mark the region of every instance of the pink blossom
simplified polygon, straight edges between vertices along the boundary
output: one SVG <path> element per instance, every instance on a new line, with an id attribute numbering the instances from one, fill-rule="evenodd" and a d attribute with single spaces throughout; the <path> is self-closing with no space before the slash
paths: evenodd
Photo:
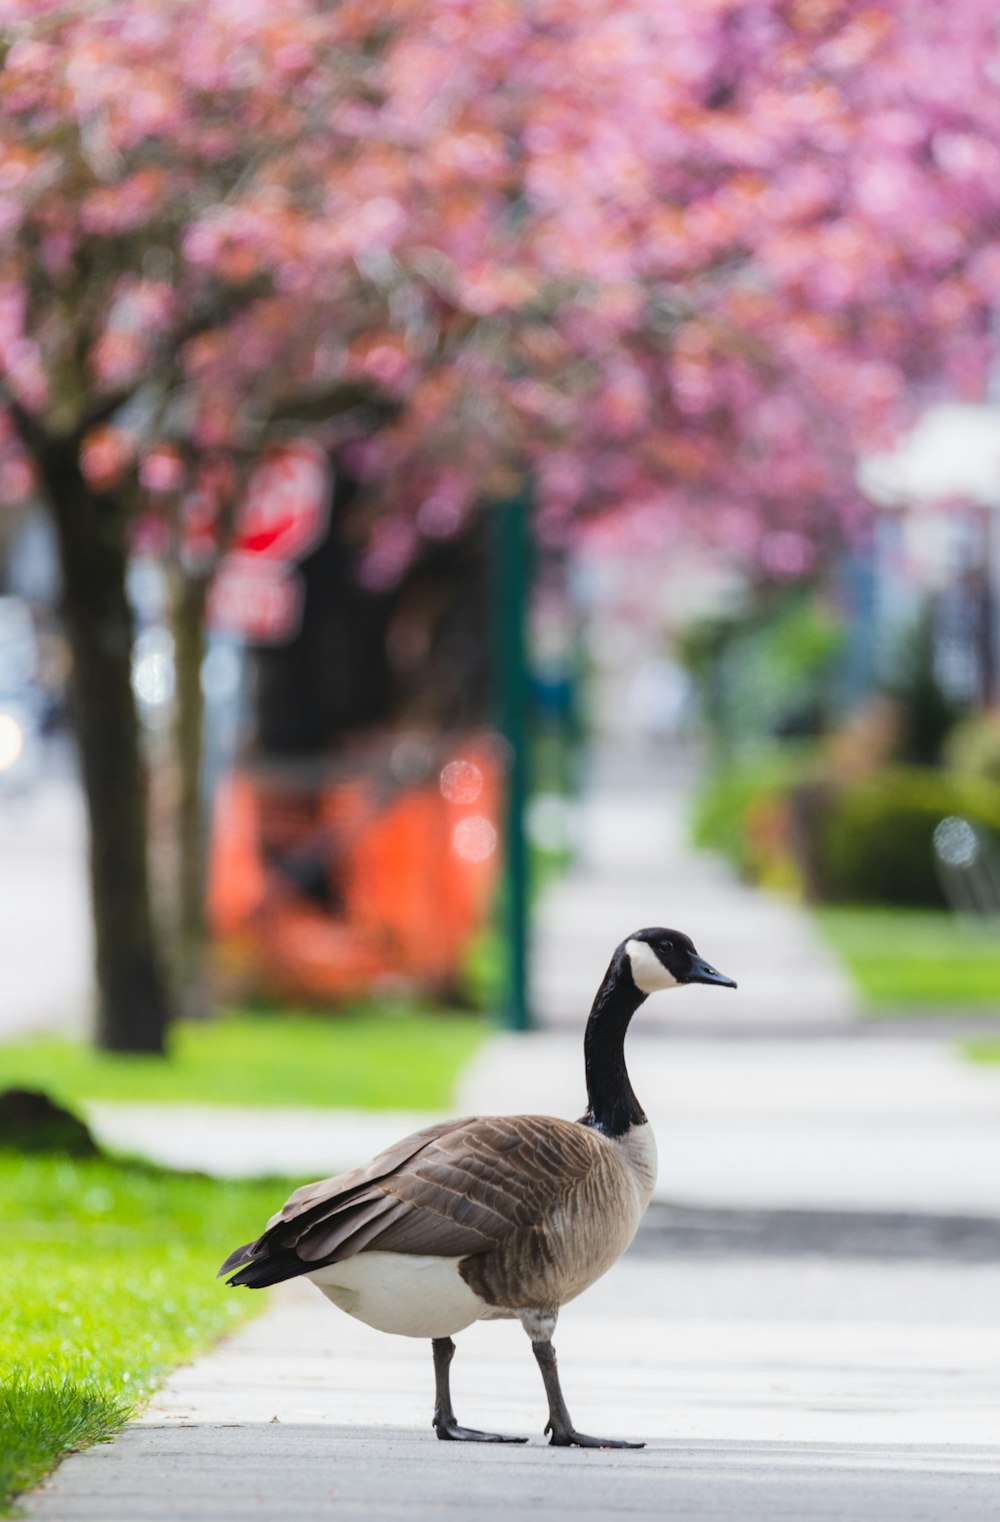
<path id="1" fill-rule="evenodd" d="M 182 463 L 175 453 L 164 449 L 155 449 L 144 457 L 139 467 L 139 478 L 142 485 L 151 492 L 160 494 L 173 492 L 178 490 L 183 480 L 184 474 Z"/>
<path id="2" fill-rule="evenodd" d="M 875 434 L 888 434 L 929 387 L 974 392 L 986 370 L 988 319 L 1000 291 L 1000 105 L 996 17 L 987 0 L 867 0 L 866 5 L 790 5 L 772 0 L 536 0 L 340 1 L 205 0 L 178 8 L 147 0 L 88 6 L 0 0 L 0 18 L 12 38 L 0 80 L 0 360 L 8 388 L 49 427 L 66 429 L 84 383 L 156 398 L 170 397 L 170 433 L 192 452 L 260 447 L 297 397 L 360 379 L 395 401 L 393 416 L 368 439 L 363 410 L 315 426 L 363 478 L 388 527 L 373 536 L 365 575 L 387 586 L 420 535 L 455 533 L 471 503 L 530 469 L 544 533 L 558 538 L 595 517 L 673 533 L 679 521 L 791 576 L 809 568 L 807 546 L 851 516 L 854 453 Z M 106 483 L 131 472 L 130 446 L 107 436 L 87 442 L 88 471 Z M 133 442 L 148 490 L 171 491 L 157 420 Z"/>
<path id="3" fill-rule="evenodd" d="M 101 491 L 113 489 L 124 475 L 133 457 L 133 446 L 127 436 L 113 428 L 100 428 L 87 435 L 81 449 L 80 461 L 83 472 L 89 484 Z"/>

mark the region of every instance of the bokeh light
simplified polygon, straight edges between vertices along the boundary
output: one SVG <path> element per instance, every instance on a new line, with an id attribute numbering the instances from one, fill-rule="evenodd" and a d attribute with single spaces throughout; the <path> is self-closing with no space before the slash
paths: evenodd
<path id="1" fill-rule="evenodd" d="M 933 839 L 936 850 L 940 860 L 950 867 L 958 868 L 971 866 L 975 861 L 979 853 L 979 842 L 975 831 L 968 820 L 951 816 L 942 820 L 935 829 Z"/>
<path id="2" fill-rule="evenodd" d="M 13 767 L 22 754 L 24 741 L 23 732 L 17 720 L 10 714 L 0 713 L 0 771 L 5 771 Z"/>
<path id="3" fill-rule="evenodd" d="M 482 862 L 488 860 L 496 850 L 497 842 L 497 833 L 492 823 L 483 816 L 474 815 L 461 820 L 456 826 L 452 835 L 452 847 L 456 854 L 464 860 L 471 862 Z"/>
<path id="4" fill-rule="evenodd" d="M 442 795 L 451 802 L 459 804 L 471 804 L 479 798 L 483 787 L 483 777 L 479 767 L 469 761 L 458 759 L 445 765 L 440 774 L 439 785 Z"/>
<path id="5" fill-rule="evenodd" d="M 173 641 L 168 631 L 161 628 L 153 628 L 143 632 L 136 641 L 132 667 L 132 685 L 137 698 L 146 711 L 164 709 L 173 699 L 176 682 L 173 652 Z"/>

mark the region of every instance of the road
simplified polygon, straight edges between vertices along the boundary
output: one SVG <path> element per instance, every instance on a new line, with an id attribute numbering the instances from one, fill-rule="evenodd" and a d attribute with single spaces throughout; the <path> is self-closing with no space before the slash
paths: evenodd
<path id="1" fill-rule="evenodd" d="M 26 795 L 0 795 L 0 1039 L 45 1029 L 84 1028 L 92 998 L 92 942 L 86 873 L 86 827 L 81 792 L 65 753 L 53 746 L 37 786 Z"/>

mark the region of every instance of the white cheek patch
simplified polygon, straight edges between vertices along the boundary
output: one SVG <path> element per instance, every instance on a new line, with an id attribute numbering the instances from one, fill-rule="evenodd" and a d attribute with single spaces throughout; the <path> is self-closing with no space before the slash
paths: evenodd
<path id="1" fill-rule="evenodd" d="M 632 977 L 636 986 L 644 995 L 678 986 L 677 980 L 661 962 L 654 951 L 647 943 L 634 939 L 626 941 L 625 949 L 630 961 Z"/>

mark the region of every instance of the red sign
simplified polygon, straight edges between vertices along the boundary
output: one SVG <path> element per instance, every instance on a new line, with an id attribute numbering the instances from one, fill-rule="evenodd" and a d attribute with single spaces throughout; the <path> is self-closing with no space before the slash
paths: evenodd
<path id="1" fill-rule="evenodd" d="M 277 645 L 287 643 L 295 637 L 301 625 L 303 598 L 303 585 L 299 572 L 280 563 L 249 555 L 233 553 L 227 556 L 212 584 L 206 610 L 206 622 L 210 628 L 238 636 L 253 644 Z"/>
<path id="2" fill-rule="evenodd" d="M 328 461 L 323 452 L 311 444 L 301 442 L 268 451 L 250 479 L 246 498 L 240 510 L 233 550 L 244 555 L 285 562 L 300 558 L 320 542 L 326 530 L 329 510 L 330 486 Z"/>
<path id="3" fill-rule="evenodd" d="M 319 448 L 304 441 L 268 450 L 250 477 L 246 496 L 238 512 L 232 550 L 238 554 L 280 562 L 300 559 L 322 540 L 328 524 L 331 487 L 329 460 Z M 186 564 L 194 570 L 210 568 L 218 552 L 219 491 L 226 489 L 207 470 L 182 504 L 182 547 Z"/>

